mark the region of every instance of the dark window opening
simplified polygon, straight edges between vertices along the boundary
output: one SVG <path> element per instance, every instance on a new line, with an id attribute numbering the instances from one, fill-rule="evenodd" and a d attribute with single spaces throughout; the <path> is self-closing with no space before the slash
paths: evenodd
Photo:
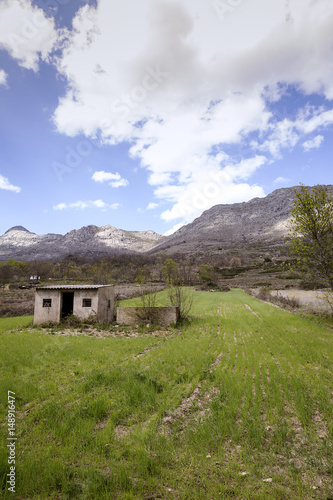
<path id="1" fill-rule="evenodd" d="M 52 307 L 52 299 L 43 299 L 43 307 Z"/>
<path id="2" fill-rule="evenodd" d="M 62 318 L 64 318 L 68 316 L 73 314 L 74 294 L 74 292 L 63 292 L 62 297 Z"/>
<path id="3" fill-rule="evenodd" d="M 108 300 L 108 304 L 107 307 L 110 308 L 111 306 L 111 300 Z"/>
<path id="4" fill-rule="evenodd" d="M 92 300 L 89 298 L 84 298 L 82 301 L 82 307 L 91 307 L 92 303 Z"/>

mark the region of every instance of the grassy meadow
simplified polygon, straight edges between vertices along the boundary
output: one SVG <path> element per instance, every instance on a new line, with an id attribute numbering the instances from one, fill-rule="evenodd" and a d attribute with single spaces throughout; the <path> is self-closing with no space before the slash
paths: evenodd
<path id="1" fill-rule="evenodd" d="M 21 317 L 16 317 L 0 318 L 0 333 L 15 329 L 24 328 L 28 327 L 33 325 L 33 316 L 23 316 Z"/>
<path id="2" fill-rule="evenodd" d="M 59 328 L 31 328 L 31 317 L 0 320 L 0 428 L 1 440 L 0 465 L 1 497 L 15 499 L 193 499 L 332 499 L 333 423 L 332 329 L 329 324 L 319 324 L 313 319 L 295 315 L 259 301 L 236 289 L 227 293 L 195 292 L 191 323 L 167 329 L 113 327 L 101 330 L 87 326 L 71 331 Z M 7 429 L 7 391 L 14 391 L 16 399 L 16 493 L 6 490 L 6 476 L 8 472 Z M 159 295 L 162 303 L 165 292 Z"/>

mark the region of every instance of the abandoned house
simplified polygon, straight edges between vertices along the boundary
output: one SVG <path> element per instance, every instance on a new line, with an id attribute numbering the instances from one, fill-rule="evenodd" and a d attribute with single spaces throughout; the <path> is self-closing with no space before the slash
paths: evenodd
<path id="1" fill-rule="evenodd" d="M 58 322 L 62 319 L 70 315 L 74 315 L 82 319 L 86 319 L 90 316 L 96 316 L 99 322 L 112 322 L 114 317 L 114 285 L 68 285 L 66 286 L 40 286 L 36 288 L 35 295 L 34 324 L 40 324 L 50 322 Z"/>

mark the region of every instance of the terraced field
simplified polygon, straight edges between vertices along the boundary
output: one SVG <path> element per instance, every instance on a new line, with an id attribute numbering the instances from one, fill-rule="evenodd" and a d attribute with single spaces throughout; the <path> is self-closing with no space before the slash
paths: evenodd
<path id="1" fill-rule="evenodd" d="M 132 329 L 114 326 L 103 330 L 87 326 L 76 330 L 52 329 L 26 329 L 0 334 L 1 400 L 1 439 L 6 442 L 7 390 L 14 391 L 17 398 L 17 494 L 6 492 L 7 449 L 1 448 L 1 465 L 3 498 L 184 499 L 333 499 L 332 467 L 333 449 L 332 443 L 333 425 L 332 329 L 305 317 L 299 317 L 258 301 L 238 290 L 227 293 L 196 292 L 191 325 L 167 330 L 140 327 Z M 159 296 L 162 304 L 165 295 L 163 291 Z"/>

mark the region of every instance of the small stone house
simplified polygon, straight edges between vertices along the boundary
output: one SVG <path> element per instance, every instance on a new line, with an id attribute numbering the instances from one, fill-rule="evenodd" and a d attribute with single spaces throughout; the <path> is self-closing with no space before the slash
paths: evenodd
<path id="1" fill-rule="evenodd" d="M 90 316 L 96 316 L 99 322 L 112 322 L 114 318 L 114 285 L 70 285 L 60 286 L 40 286 L 36 288 L 35 295 L 34 324 L 40 324 L 50 322 L 59 322 L 67 316 L 74 315 L 81 319 L 86 319 Z"/>

